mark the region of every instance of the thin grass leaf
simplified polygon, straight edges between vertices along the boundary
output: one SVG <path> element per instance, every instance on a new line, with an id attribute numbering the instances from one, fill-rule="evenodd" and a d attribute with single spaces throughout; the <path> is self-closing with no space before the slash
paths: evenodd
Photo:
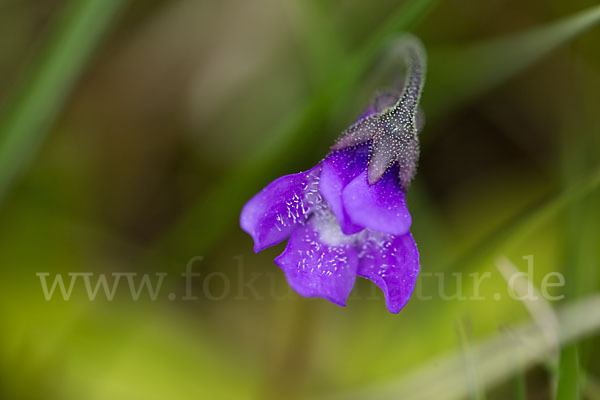
<path id="1" fill-rule="evenodd" d="M 67 5 L 62 15 L 56 23 L 38 57 L 22 77 L 22 85 L 17 87 L 4 105 L 0 119 L 0 201 L 5 196 L 12 183 L 17 179 L 27 165 L 32 160 L 42 144 L 45 135 L 60 112 L 71 90 L 81 73 L 93 50 L 120 8 L 127 2 L 119 0 L 71 0 Z"/>
<path id="2" fill-rule="evenodd" d="M 459 319 L 456 323 L 456 331 L 459 342 L 462 364 L 462 368 L 464 376 L 463 378 L 468 388 L 468 398 L 472 400 L 485 400 L 485 393 L 480 383 L 476 366 L 474 360 L 474 355 L 472 351 L 469 335 L 465 326 L 465 321 Z"/>
<path id="3" fill-rule="evenodd" d="M 339 26 L 333 17 L 333 13 L 326 3 L 318 0 L 310 0 L 306 1 L 295 1 L 288 4 L 294 11 L 292 14 L 297 16 L 299 20 L 299 29 L 302 40 L 300 41 L 309 64 L 312 77 L 313 84 L 323 84 L 329 76 L 333 76 L 339 66 L 339 62 L 346 58 L 346 48 L 344 38 Z"/>
<path id="4" fill-rule="evenodd" d="M 561 240 L 564 244 L 562 273 L 565 277 L 565 297 L 569 300 L 583 296 L 588 289 L 591 265 L 588 261 L 589 250 L 596 247 L 592 232 L 586 232 L 586 226 L 595 207 L 592 201 L 574 201 L 570 206 L 563 222 L 563 236 Z M 583 131 L 590 129 L 581 125 L 581 110 L 577 106 L 577 111 L 567 114 L 561 134 L 561 161 L 560 165 L 565 189 L 569 188 L 571 183 L 581 178 L 585 172 L 586 156 L 585 147 L 590 145 L 583 140 L 573 140 L 573 133 L 579 130 Z M 561 350 L 559 367 L 555 375 L 557 400 L 581 398 L 581 392 L 579 371 L 586 366 L 586 360 L 580 360 L 578 352 L 586 353 L 584 343 L 583 348 L 577 342 Z M 588 240 L 582 240 L 583 236 Z M 591 237 L 592 242 L 588 242 Z"/>
<path id="5" fill-rule="evenodd" d="M 365 398 L 376 400 L 405 398 L 415 400 L 435 399 L 440 400 L 456 400 L 468 397 L 470 387 L 463 380 L 462 357 L 460 352 L 455 351 L 432 361 L 401 378 L 348 393 L 337 394 L 319 398 L 340 400 Z M 544 360 L 546 354 L 550 349 L 543 336 L 543 332 L 535 322 L 512 327 L 471 346 L 471 350 L 481 383 L 484 387 L 491 387 L 506 380 L 520 368 L 526 368 Z M 600 296 L 594 295 L 561 307 L 556 311 L 560 327 L 559 338 L 561 344 L 568 344 L 600 330 Z"/>
<path id="6" fill-rule="evenodd" d="M 541 330 L 548 345 L 552 349 L 548 355 L 548 360 L 550 364 L 556 366 L 558 362 L 558 355 L 559 351 L 558 344 L 558 322 L 554 311 L 551 305 L 528 277 L 522 275 L 522 279 L 515 281 L 509 289 L 514 291 L 517 295 L 520 301 L 528 311 L 532 318 L 538 325 Z M 521 271 L 505 256 L 500 256 L 495 260 L 495 265 L 510 286 L 510 278 Z M 532 298 L 526 295 L 532 293 Z"/>
<path id="7" fill-rule="evenodd" d="M 515 376 L 514 389 L 514 396 L 515 400 L 526 400 L 527 398 L 526 381 L 526 377 L 525 373 L 522 371 Z"/>
<path id="8" fill-rule="evenodd" d="M 541 226 L 564 210 L 566 206 L 590 194 L 600 187 L 600 168 L 584 179 L 574 183 L 570 189 L 559 193 L 535 204 L 510 220 L 497 230 L 486 236 L 462 256 L 448 264 L 444 269 L 448 268 L 454 270 L 460 265 L 466 268 L 486 262 L 503 251 L 507 251 L 515 246 Z"/>
<path id="9" fill-rule="evenodd" d="M 558 385 L 556 393 L 556 400 L 576 400 L 581 398 L 581 395 L 579 385 L 579 368 L 577 343 L 574 343 L 562 349 L 560 359 L 558 378 Z"/>
<path id="10" fill-rule="evenodd" d="M 524 32 L 467 46 L 430 52 L 429 65 L 428 86 L 423 101 L 428 118 L 435 118 L 456 108 L 466 102 L 480 96 L 534 63 L 559 46 L 571 40 L 600 21 L 600 6 L 595 6 L 547 25 Z"/>

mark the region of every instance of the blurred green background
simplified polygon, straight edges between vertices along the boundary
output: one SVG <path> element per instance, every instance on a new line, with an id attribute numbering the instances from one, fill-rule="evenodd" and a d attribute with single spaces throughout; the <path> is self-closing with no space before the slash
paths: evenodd
<path id="1" fill-rule="evenodd" d="M 287 398 L 496 399 L 600 398 L 599 301 L 600 217 L 600 50 L 600 11 L 595 1 L 337 0 L 149 0 L 3 0 L 0 6 L 0 314 L 0 397 L 39 399 Z M 423 98 L 426 119 L 419 173 L 408 194 L 414 233 L 421 255 L 421 291 L 399 315 L 388 314 L 381 293 L 369 282 L 359 278 L 346 308 L 293 294 L 273 260 L 284 245 L 253 255 L 251 239 L 239 229 L 237 220 L 242 204 L 275 177 L 311 168 L 369 101 L 372 69 L 389 39 L 404 30 L 421 37 L 429 53 L 429 70 Z M 38 273 L 48 273 L 49 286 L 56 274 L 89 273 L 93 287 L 101 273 L 112 283 L 115 273 L 134 273 L 136 285 L 146 273 L 153 285 L 166 273 L 155 301 L 145 291 L 134 301 L 123 276 L 111 301 L 102 291 L 90 301 L 81 275 L 67 301 L 58 292 L 46 301 Z M 545 275 L 556 270 L 565 276 L 565 287 L 549 290 L 562 301 L 520 301 L 510 298 L 504 274 L 527 269 L 529 255 L 534 256 L 530 284 L 539 291 Z M 191 259 L 196 277 L 192 278 L 194 299 L 183 299 L 188 288 L 182 275 Z M 486 274 L 477 301 L 470 273 Z M 447 298 L 458 291 L 469 299 Z"/>

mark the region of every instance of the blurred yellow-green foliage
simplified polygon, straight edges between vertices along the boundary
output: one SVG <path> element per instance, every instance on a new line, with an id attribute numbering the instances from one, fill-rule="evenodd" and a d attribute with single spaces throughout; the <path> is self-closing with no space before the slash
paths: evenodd
<path id="1" fill-rule="evenodd" d="M 600 326 L 599 279 L 600 87 L 600 11 L 593 0 L 470 1 L 462 0 L 283 0 L 105 0 L 3 0 L 0 6 L 0 250 L 0 397 L 37 399 L 322 398 L 547 399 L 600 398 L 600 366 L 596 333 Z M 382 296 L 370 282 L 359 279 L 346 308 L 293 294 L 273 260 L 282 244 L 255 256 L 250 238 L 239 229 L 237 219 L 243 202 L 277 176 L 311 168 L 369 101 L 368 77 L 387 40 L 405 29 L 420 37 L 429 52 L 429 71 L 423 99 L 426 118 L 420 169 L 409 194 L 414 234 L 421 254 L 422 290 L 399 315 L 388 314 Z M 49 284 L 57 274 L 80 273 L 106 274 L 110 283 L 118 273 L 148 274 L 152 282 L 167 273 L 155 301 L 145 291 L 134 301 L 123 277 L 112 301 L 101 291 L 90 301 L 80 276 L 69 299 L 45 299 L 38 273 L 48 273 Z M 498 256 L 507 257 L 508 267 L 526 271 L 528 255 L 533 255 L 533 287 L 540 288 L 547 273 L 562 272 L 566 286 L 550 290 L 565 299 L 531 304 L 509 298 Z M 182 274 L 190 261 L 195 273 L 192 300 Z M 482 300 L 474 300 L 473 273 L 490 273 L 479 289 Z M 460 289 L 468 300 L 444 297 Z"/>

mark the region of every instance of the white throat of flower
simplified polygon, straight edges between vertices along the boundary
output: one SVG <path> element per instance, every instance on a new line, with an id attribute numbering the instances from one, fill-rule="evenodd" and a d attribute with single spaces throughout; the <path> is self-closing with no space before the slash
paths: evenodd
<path id="1" fill-rule="evenodd" d="M 347 235 L 343 233 L 337 219 L 333 213 L 328 207 L 324 207 L 315 212 L 309 221 L 308 221 L 319 235 L 319 238 L 321 242 L 329 246 L 348 246 L 357 245 L 363 238 L 366 234 L 367 230 L 365 229 L 362 231 L 355 234 Z"/>

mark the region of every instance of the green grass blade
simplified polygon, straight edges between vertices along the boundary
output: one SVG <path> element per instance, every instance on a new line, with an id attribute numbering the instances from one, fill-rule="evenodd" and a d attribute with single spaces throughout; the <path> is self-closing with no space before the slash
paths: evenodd
<path id="1" fill-rule="evenodd" d="M 556 400 L 576 400 L 581 398 L 579 383 L 579 368 L 577 344 L 574 343 L 562 349 L 559 367 L 558 380 L 558 384 L 556 396 Z"/>
<path id="2" fill-rule="evenodd" d="M 600 168 L 584 179 L 575 182 L 571 188 L 534 205 L 513 218 L 497 230 L 486 236 L 463 255 L 452 261 L 445 267 L 454 270 L 461 265 L 467 267 L 487 262 L 501 252 L 500 249 L 506 252 L 515 246 L 541 226 L 552 218 L 557 216 L 560 212 L 565 210 L 566 206 L 589 195 L 600 187 Z"/>
<path id="3" fill-rule="evenodd" d="M 327 78 L 333 75 L 338 66 L 339 61 L 345 58 L 346 47 L 344 38 L 340 29 L 332 15 L 333 13 L 326 3 L 318 0 L 309 0 L 298 2 L 290 2 L 299 20 L 302 47 L 309 65 L 310 65 L 311 79 L 313 85 L 323 84 Z"/>
<path id="4" fill-rule="evenodd" d="M 526 376 L 524 371 L 519 371 L 516 375 L 514 379 L 514 396 L 515 400 L 526 400 L 527 398 L 526 380 Z"/>
<path id="5" fill-rule="evenodd" d="M 436 359 L 398 379 L 346 393 L 340 393 L 325 398 L 338 400 L 349 399 L 363 399 L 367 398 L 372 400 L 397 399 L 426 400 L 430 399 L 443 400 L 455 400 L 467 398 L 470 387 L 464 383 L 461 351 L 455 351 Z M 543 361 L 550 348 L 536 322 L 508 328 L 471 346 L 473 358 L 482 387 L 488 388 L 507 380 L 517 371 Z M 600 296 L 593 295 L 561 307 L 556 311 L 560 327 L 559 338 L 561 344 L 568 344 L 600 330 Z"/>
<path id="6" fill-rule="evenodd" d="M 69 93 L 82 71 L 89 56 L 115 15 L 117 10 L 127 2 L 120 0 L 71 0 L 67 5 L 63 14 L 56 23 L 38 57 L 22 77 L 22 85 L 18 86 L 5 103 L 0 118 L 0 201 L 4 197 L 7 191 L 39 149 L 46 133 L 58 115 Z"/>
<path id="7" fill-rule="evenodd" d="M 474 360 L 474 354 L 473 354 L 469 336 L 464 320 L 457 320 L 456 325 L 456 331 L 459 342 L 459 345 L 464 375 L 463 379 L 466 385 L 468 393 L 468 398 L 471 400 L 485 400 L 485 395 L 484 388 L 481 386 L 476 366 Z"/>
<path id="8" fill-rule="evenodd" d="M 430 53 L 429 62 L 428 86 L 423 100 L 425 109 L 429 118 L 448 112 L 462 104 L 479 96 L 531 65 L 542 57 L 596 24 L 600 21 L 600 6 L 595 6 L 568 17 L 535 29 L 482 43 Z"/>

